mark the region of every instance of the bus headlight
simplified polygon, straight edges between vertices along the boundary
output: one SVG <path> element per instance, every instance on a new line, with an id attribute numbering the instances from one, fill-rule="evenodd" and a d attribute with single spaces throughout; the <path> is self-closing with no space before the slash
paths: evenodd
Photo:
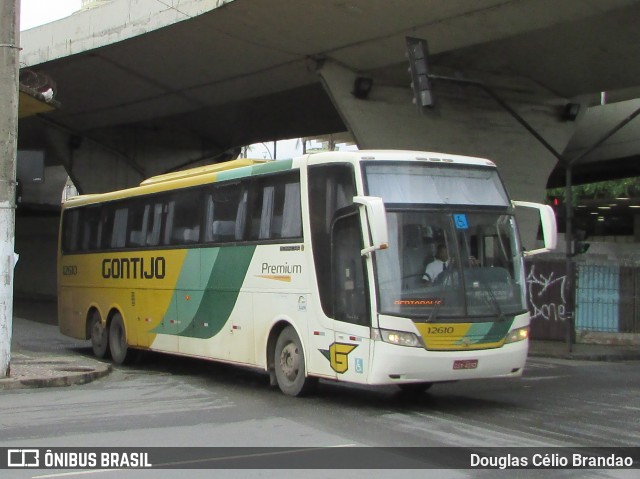
<path id="1" fill-rule="evenodd" d="M 524 328 L 519 328 L 512 331 L 508 333 L 505 340 L 505 344 L 513 343 L 527 339 L 529 335 L 529 327 L 522 327 Z"/>
<path id="2" fill-rule="evenodd" d="M 372 339 L 377 340 L 381 340 L 388 343 L 393 344 L 410 347 L 425 347 L 420 337 L 413 333 L 404 331 L 380 329 L 372 329 Z"/>

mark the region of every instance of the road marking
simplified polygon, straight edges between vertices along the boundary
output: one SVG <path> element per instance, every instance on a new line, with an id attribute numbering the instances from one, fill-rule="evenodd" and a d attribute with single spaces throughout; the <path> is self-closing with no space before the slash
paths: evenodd
<path id="1" fill-rule="evenodd" d="M 113 472 L 121 471 L 124 469 L 101 469 L 99 470 L 92 470 L 78 471 L 62 473 L 50 474 L 44 475 L 32 476 L 32 479 L 39 479 L 50 478 L 65 477 L 90 474 L 106 473 Z"/>
<path id="2" fill-rule="evenodd" d="M 565 375 L 557 375 L 555 376 L 548 376 L 532 377 L 528 377 L 524 376 L 520 379 L 522 380 L 527 381 L 536 381 L 543 380 L 556 379 L 569 377 L 571 376 Z"/>
<path id="3" fill-rule="evenodd" d="M 528 360 L 525 366 L 525 370 L 536 369 L 554 369 L 558 367 L 556 364 L 545 363 L 539 362 L 533 362 L 529 360 Z"/>

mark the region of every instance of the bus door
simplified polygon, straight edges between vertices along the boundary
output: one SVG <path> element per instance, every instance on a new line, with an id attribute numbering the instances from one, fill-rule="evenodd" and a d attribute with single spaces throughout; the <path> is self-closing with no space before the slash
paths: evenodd
<path id="1" fill-rule="evenodd" d="M 332 369 L 337 373 L 337 378 L 358 383 L 366 383 L 368 374 L 370 353 L 370 330 L 371 320 L 365 260 L 361 254 L 363 246 L 360 215 L 355 207 L 345 209 L 345 214 L 337 216 L 332 228 L 332 266 L 334 335 L 334 342 L 328 351 Z"/>
<path id="2" fill-rule="evenodd" d="M 332 163 L 323 165 L 313 165 L 309 167 L 308 190 L 309 218 L 318 292 L 322 310 L 315 321 L 310 322 L 309 339 L 310 362 L 314 371 L 320 375 L 362 383 L 367 381 L 370 345 L 370 318 L 363 259 L 361 255 L 362 239 L 360 214 L 353 200 L 355 193 L 355 172 L 352 164 Z"/>

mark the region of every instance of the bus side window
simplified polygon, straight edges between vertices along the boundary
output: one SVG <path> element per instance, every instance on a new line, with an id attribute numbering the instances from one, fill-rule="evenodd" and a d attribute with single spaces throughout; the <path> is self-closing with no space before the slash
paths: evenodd
<path id="1" fill-rule="evenodd" d="M 299 173 L 289 173 L 272 176 L 252 182 L 253 191 L 250 210 L 251 214 L 249 240 L 261 240 L 291 238 L 299 238 L 302 234 L 302 230 Z"/>
<path id="2" fill-rule="evenodd" d="M 171 243 L 171 236 L 173 228 L 173 224 L 175 209 L 175 199 L 167 203 L 165 207 L 166 220 L 165 222 L 163 238 L 162 243 L 163 245 L 167 245 Z"/>
<path id="3" fill-rule="evenodd" d="M 201 195 L 201 189 L 181 192 L 172 197 L 168 204 L 168 209 L 165 233 L 164 244 L 180 245 L 191 244 L 200 242 L 200 227 L 202 206 Z"/>
<path id="4" fill-rule="evenodd" d="M 79 249 L 80 227 L 81 208 L 66 210 L 64 213 L 62 225 L 63 230 L 62 239 L 62 248 L 65 253 L 71 253 L 76 251 Z"/>
<path id="5" fill-rule="evenodd" d="M 83 208 L 82 229 L 82 239 L 81 250 L 86 251 L 92 251 L 99 250 L 101 246 L 101 230 L 102 226 L 101 217 L 101 206 L 91 206 L 89 207 Z"/>
<path id="6" fill-rule="evenodd" d="M 262 203 L 261 208 L 254 209 L 254 215 L 252 219 L 252 225 L 251 238 L 266 239 L 272 238 L 272 229 L 275 195 L 275 186 L 271 185 L 269 186 L 265 186 L 262 190 Z"/>
<path id="7" fill-rule="evenodd" d="M 285 185 L 284 200 L 282 211 L 280 235 L 283 238 L 296 238 L 302 236 L 302 220 L 301 211 L 300 188 L 300 183 L 298 181 L 293 183 L 288 183 Z"/>
<path id="8" fill-rule="evenodd" d="M 205 200 L 205 209 L 204 234 L 204 238 L 203 238 L 205 242 L 210 242 L 214 240 L 213 225 L 214 221 L 215 205 L 212 194 L 207 192 Z"/>
<path id="9" fill-rule="evenodd" d="M 240 242 L 244 237 L 245 227 L 247 214 L 248 200 L 248 191 L 246 187 L 242 190 L 240 201 L 238 205 L 236 216 L 235 224 L 234 239 Z"/>
<path id="10" fill-rule="evenodd" d="M 236 240 L 236 233 L 242 237 L 243 225 L 236 226 L 238 221 L 244 221 L 243 217 L 244 211 L 242 201 L 245 197 L 243 187 L 240 183 L 222 185 L 214 185 L 206 192 L 205 201 L 205 216 L 204 241 L 217 243 L 232 242 Z"/>
<path id="11" fill-rule="evenodd" d="M 103 207 L 101 216 L 102 230 L 102 236 L 101 243 L 104 249 L 113 249 L 126 247 L 128 214 L 128 207 L 116 204 L 111 204 Z"/>
<path id="12" fill-rule="evenodd" d="M 130 205 L 130 228 L 128 246 L 137 247 L 142 246 L 145 244 L 148 227 L 150 212 L 150 205 L 137 202 L 135 202 Z"/>
<path id="13" fill-rule="evenodd" d="M 163 203 L 157 203 L 153 205 L 153 213 L 151 219 L 151 224 L 149 228 L 150 231 L 146 234 L 145 243 L 148 246 L 155 246 L 159 245 L 160 241 L 161 230 L 162 224 L 164 205 Z"/>

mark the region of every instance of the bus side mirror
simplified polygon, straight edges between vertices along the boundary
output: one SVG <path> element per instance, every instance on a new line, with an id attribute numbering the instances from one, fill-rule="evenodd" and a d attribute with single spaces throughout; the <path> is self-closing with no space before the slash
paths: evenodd
<path id="1" fill-rule="evenodd" d="M 517 207 L 522 207 L 535 209 L 539 211 L 542 229 L 544 244 L 544 248 L 528 251 L 524 255 L 529 256 L 549 251 L 557 248 L 557 226 L 554 212 L 551 206 L 537 203 L 521 201 L 512 201 L 513 205 Z"/>
<path id="2" fill-rule="evenodd" d="M 364 248 L 361 252 L 363 256 L 368 254 L 373 251 L 388 248 L 388 234 L 386 216 L 386 212 L 382 198 L 367 196 L 357 196 L 353 198 L 354 203 L 364 206 L 367 216 L 370 234 L 370 238 L 372 243 L 370 246 Z"/>

